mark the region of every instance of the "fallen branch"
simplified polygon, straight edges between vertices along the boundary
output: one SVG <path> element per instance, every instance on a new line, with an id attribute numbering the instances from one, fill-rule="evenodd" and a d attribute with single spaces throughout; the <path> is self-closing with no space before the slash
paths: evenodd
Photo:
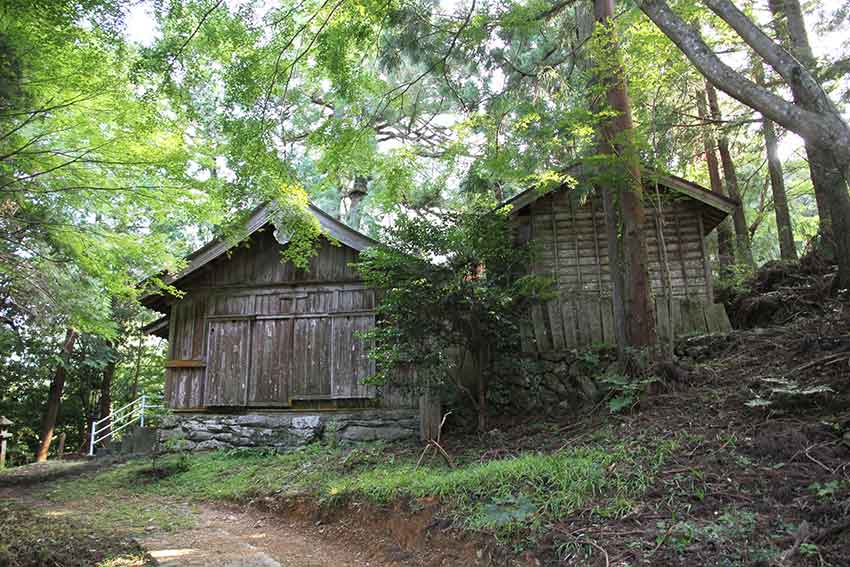
<path id="1" fill-rule="evenodd" d="M 793 374 L 795 374 L 810 367 L 825 363 L 828 364 L 832 364 L 838 361 L 844 356 L 850 357 L 850 353 L 843 351 L 838 353 L 834 353 L 827 356 L 802 365 L 785 374 L 782 378 L 786 378 Z"/>
<path id="2" fill-rule="evenodd" d="M 798 551 L 802 543 L 803 543 L 809 538 L 810 530 L 808 522 L 803 521 L 800 525 L 795 535 L 793 545 L 779 556 L 773 564 L 778 567 L 784 566 Z"/>
<path id="3" fill-rule="evenodd" d="M 598 550 L 602 552 L 605 560 L 605 566 L 608 567 L 610 566 L 609 557 L 607 551 L 593 541 L 589 539 L 578 540 L 584 542 L 590 545 Z"/>
<path id="4" fill-rule="evenodd" d="M 850 518 L 829 528 L 825 528 L 812 537 L 812 541 L 816 543 L 821 543 L 833 536 L 837 535 L 850 528 Z"/>
<path id="5" fill-rule="evenodd" d="M 442 430 L 447 418 L 452 412 L 448 411 L 443 417 L 439 426 L 436 439 L 428 439 L 415 467 L 415 470 L 419 468 L 427 453 L 431 450 L 443 457 L 449 467 L 453 469 L 455 466 L 453 461 L 450 456 L 440 444 Z"/>

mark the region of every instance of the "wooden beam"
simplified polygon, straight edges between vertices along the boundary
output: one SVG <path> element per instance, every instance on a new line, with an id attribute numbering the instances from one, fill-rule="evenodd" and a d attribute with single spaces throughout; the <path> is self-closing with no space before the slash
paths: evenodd
<path id="1" fill-rule="evenodd" d="M 576 220 L 573 200 L 570 195 L 567 195 L 567 199 L 569 206 L 571 220 L 570 229 L 573 233 L 576 262 L 576 271 L 578 278 L 579 290 L 583 292 L 583 280 L 581 268 L 581 261 L 579 249 L 579 239 L 578 232 L 576 228 Z"/>
<path id="2" fill-rule="evenodd" d="M 202 360 L 169 360 L 165 362 L 165 368 L 202 368 L 206 367 L 206 361 Z"/>
<path id="3" fill-rule="evenodd" d="M 354 316 L 375 315 L 376 311 L 372 309 L 360 310 L 332 312 L 304 312 L 269 315 L 239 316 L 217 316 L 214 318 L 223 319 L 228 319 L 251 318 L 259 321 L 270 320 L 303 319 L 339 318 L 343 317 Z"/>
<path id="4" fill-rule="evenodd" d="M 550 210 L 550 217 L 553 242 L 553 277 L 558 296 L 553 300 L 547 302 L 548 313 L 552 334 L 552 339 L 553 349 L 558 350 L 563 350 L 566 346 L 562 317 L 561 316 L 561 294 L 560 277 L 559 254 L 559 245 L 557 225 L 555 220 L 556 206 L 556 197 L 557 193 L 552 193 L 550 200 L 551 205 Z"/>

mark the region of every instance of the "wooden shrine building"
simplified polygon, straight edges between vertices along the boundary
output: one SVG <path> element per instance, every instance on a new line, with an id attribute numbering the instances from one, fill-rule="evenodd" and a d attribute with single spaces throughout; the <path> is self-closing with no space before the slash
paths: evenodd
<path id="1" fill-rule="evenodd" d="M 207 410 L 214 411 L 259 409 L 330 409 L 378 406 L 375 388 L 360 382 L 374 372 L 374 362 L 368 358 L 366 346 L 356 333 L 369 329 L 375 322 L 375 291 L 366 287 L 351 264 L 374 241 L 310 205 L 310 209 L 330 239 L 322 236 L 318 251 L 306 270 L 296 269 L 290 262 L 281 262 L 281 253 L 287 242 L 272 223 L 268 206 L 259 207 L 247 222 L 245 239 L 238 243 L 217 239 L 188 256 L 188 266 L 165 280 L 185 293 L 181 298 L 167 295 L 150 295 L 143 300 L 144 305 L 165 315 L 147 330 L 169 339 L 165 396 L 170 409 L 188 411 Z"/>
<path id="2" fill-rule="evenodd" d="M 582 191 L 563 186 L 546 194 L 534 189 L 524 191 L 503 203 L 512 206 L 512 220 L 518 240 L 538 240 L 542 249 L 534 272 L 552 275 L 559 297 L 532 309 L 532 323 L 526 332 L 523 346 L 525 351 L 554 352 L 596 343 L 613 343 L 615 339 L 611 281 L 606 224 L 600 193 L 592 189 Z M 681 178 L 647 171 L 644 177 L 646 219 L 645 232 L 647 243 L 650 275 L 655 302 L 658 334 L 661 340 L 684 334 L 724 331 L 731 328 L 723 306 L 714 303 L 711 265 L 706 245 L 706 237 L 736 206 L 736 202 Z M 576 174 L 581 188 L 581 174 Z"/>

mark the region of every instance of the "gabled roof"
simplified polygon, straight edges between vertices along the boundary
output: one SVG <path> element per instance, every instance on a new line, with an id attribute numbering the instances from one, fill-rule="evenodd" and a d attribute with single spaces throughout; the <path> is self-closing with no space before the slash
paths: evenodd
<path id="1" fill-rule="evenodd" d="M 699 202 L 703 205 L 706 213 L 704 217 L 705 231 L 709 232 L 719 224 L 728 215 L 732 213 L 738 202 L 685 179 L 672 175 L 666 174 L 647 168 L 642 168 L 642 173 L 645 177 L 644 181 L 651 180 Z M 512 205 L 514 213 L 526 207 L 545 195 L 564 188 L 561 186 L 554 189 L 542 192 L 535 188 L 528 189 L 502 202 L 500 206 Z M 566 173 L 581 177 L 581 172 L 580 164 L 575 164 L 567 168 Z"/>
<path id="2" fill-rule="evenodd" d="M 167 285 L 174 285 L 191 274 L 218 258 L 265 226 L 273 223 L 270 204 L 263 204 L 254 210 L 246 222 L 241 240 L 237 241 L 231 239 L 217 238 L 187 256 L 187 265 L 181 270 L 173 274 L 166 274 L 162 279 Z M 308 209 L 319 222 L 326 235 L 355 250 L 360 251 L 379 244 L 376 241 L 332 217 L 311 202 Z M 155 303 L 160 294 L 153 294 L 142 298 L 142 304 L 146 305 Z M 287 243 L 289 238 L 277 233 L 276 238 L 282 245 Z"/>

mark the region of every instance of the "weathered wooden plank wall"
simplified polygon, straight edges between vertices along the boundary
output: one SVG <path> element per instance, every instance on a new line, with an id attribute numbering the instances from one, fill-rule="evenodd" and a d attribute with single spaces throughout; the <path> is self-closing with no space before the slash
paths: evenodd
<path id="1" fill-rule="evenodd" d="M 324 242 L 307 271 L 298 271 L 280 261 L 281 248 L 267 230 L 249 240 L 249 246 L 240 246 L 228 257 L 219 259 L 199 271 L 185 287 L 186 297 L 173 305 L 170 320 L 170 349 L 166 372 L 166 396 L 171 407 L 178 409 L 231 406 L 264 407 L 285 407 L 297 400 L 374 398 L 376 387 L 363 385 L 361 379 L 375 372 L 374 362 L 368 358 L 368 349 L 357 333 L 367 330 L 375 323 L 376 298 L 374 291 L 365 287 L 349 264 L 356 259 L 356 250 Z M 414 407 L 416 401 L 387 391 L 385 407 Z"/>
<path id="2" fill-rule="evenodd" d="M 253 348 L 256 354 L 251 367 L 247 404 L 252 405 L 286 406 L 289 402 L 294 369 L 290 349 L 281 348 L 281 345 L 293 345 L 294 319 L 264 319 L 254 321 Z"/>
<path id="3" fill-rule="evenodd" d="M 614 344 L 616 340 L 613 324 L 613 306 L 611 298 L 584 296 L 571 299 L 562 298 L 532 307 L 530 324 L 524 331 L 526 337 L 523 341 L 523 352 L 550 352 L 601 344 Z M 707 303 L 703 300 L 664 296 L 656 296 L 655 311 L 659 340 L 669 341 L 671 331 L 677 336 L 695 333 L 725 332 L 732 329 L 723 305 Z M 558 332 L 552 329 L 565 329 L 563 344 L 557 340 Z"/>
<path id="4" fill-rule="evenodd" d="M 540 244 L 540 253 L 533 268 L 536 273 L 551 275 L 558 291 L 557 299 L 532 308 L 529 325 L 523 331 L 523 350 L 527 352 L 546 352 L 615 341 L 612 286 L 605 219 L 600 197 L 593 194 L 582 202 L 575 202 L 568 191 L 557 191 L 541 197 L 514 217 L 519 238 L 531 238 Z M 731 328 L 722 306 L 713 305 L 710 266 L 706 251 L 700 205 L 687 198 L 666 191 L 663 195 L 650 196 L 657 204 L 647 208 L 646 234 L 650 276 L 656 301 L 656 319 L 661 340 L 691 332 L 716 332 Z"/>
<path id="5" fill-rule="evenodd" d="M 208 305 L 205 297 L 183 299 L 172 308 L 169 332 L 169 361 L 195 361 L 197 366 L 168 367 L 171 363 L 167 364 L 166 372 L 165 397 L 171 406 L 182 408 L 199 407 L 203 402 L 204 396 L 205 364 L 203 358 L 206 351 L 204 318 Z"/>
<path id="6" fill-rule="evenodd" d="M 236 319 L 222 318 L 208 321 L 209 335 L 204 404 L 210 406 L 244 406 L 247 402 L 248 378 L 251 353 L 251 325 L 253 321 L 249 319 Z"/>
<path id="7" fill-rule="evenodd" d="M 193 275 L 187 284 L 188 288 L 193 290 L 208 287 L 235 286 L 244 285 L 250 287 L 267 284 L 271 285 L 313 282 L 332 282 L 359 281 L 360 277 L 350 265 L 357 257 L 357 251 L 342 245 L 337 246 L 322 239 L 317 255 L 313 256 L 306 270 L 296 269 L 292 263 L 281 263 L 281 246 L 275 239 L 270 229 L 262 229 L 245 242 L 203 268 Z"/>
<path id="8" fill-rule="evenodd" d="M 536 272 L 551 274 L 560 290 L 567 293 L 594 293 L 609 296 L 612 288 L 605 221 L 600 198 L 596 195 L 582 203 L 573 203 L 568 191 L 557 191 L 540 198 L 529 206 L 527 218 L 518 215 L 517 223 L 530 225 L 529 237 L 541 244 L 540 256 L 535 267 Z M 647 208 L 646 234 L 650 276 L 654 293 L 665 293 L 672 288 L 672 295 L 680 297 L 707 297 L 707 291 L 701 217 L 698 206 L 685 198 L 674 198 L 668 194 L 663 197 L 661 208 Z"/>

